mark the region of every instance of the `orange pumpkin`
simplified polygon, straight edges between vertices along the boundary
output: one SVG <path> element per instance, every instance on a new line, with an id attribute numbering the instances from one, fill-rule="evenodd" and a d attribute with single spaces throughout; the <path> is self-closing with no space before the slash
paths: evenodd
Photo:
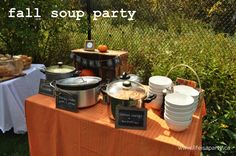
<path id="1" fill-rule="evenodd" d="M 107 52 L 108 48 L 106 45 L 99 45 L 98 48 L 99 52 Z"/>
<path id="2" fill-rule="evenodd" d="M 80 76 L 95 76 L 95 74 L 92 70 L 86 69 L 82 69 L 82 72 L 81 70 Z"/>

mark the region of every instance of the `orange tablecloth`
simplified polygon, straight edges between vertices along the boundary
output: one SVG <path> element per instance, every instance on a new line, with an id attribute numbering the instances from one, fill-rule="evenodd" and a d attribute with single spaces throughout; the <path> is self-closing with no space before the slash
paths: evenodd
<path id="1" fill-rule="evenodd" d="M 200 150 L 190 150 L 191 147 L 201 146 L 201 127 L 202 117 L 201 112 L 202 106 L 195 112 L 191 126 L 185 132 L 176 132 L 170 131 L 165 121 L 158 116 L 154 111 L 148 110 L 147 130 L 138 130 L 118 129 L 114 128 L 114 122 L 109 119 L 107 111 L 107 106 L 99 103 L 93 107 L 82 109 L 77 113 L 70 112 L 58 109 L 55 108 L 55 100 L 54 98 L 38 94 L 31 97 L 26 100 L 26 117 L 28 132 L 30 151 L 31 156 L 56 156 L 60 155 L 65 156 L 95 156 L 93 155 L 105 156 L 170 156 L 180 155 L 178 156 L 200 155 Z M 186 150 L 182 150 L 179 148 L 189 148 Z"/>

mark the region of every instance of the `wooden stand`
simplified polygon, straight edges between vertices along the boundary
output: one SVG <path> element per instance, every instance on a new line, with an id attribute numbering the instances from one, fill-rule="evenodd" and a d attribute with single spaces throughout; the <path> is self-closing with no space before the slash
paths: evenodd
<path id="1" fill-rule="evenodd" d="M 96 48 L 95 51 L 87 51 L 83 49 L 76 49 L 71 51 L 74 55 L 74 64 L 77 69 L 80 70 L 85 68 L 88 69 L 88 68 L 93 70 L 97 75 L 103 79 L 103 81 L 110 81 L 115 78 L 116 78 L 122 74 L 122 73 L 127 71 L 128 65 L 127 67 L 128 57 L 128 52 L 126 51 L 121 51 L 109 50 L 105 53 L 100 53 Z M 98 61 L 101 63 L 101 67 L 99 68 L 84 67 L 82 64 L 77 62 L 76 59 L 77 56 L 79 56 L 82 58 L 90 60 Z M 114 58 L 119 56 L 121 63 L 114 66 L 107 66 L 106 61 L 106 60 L 110 60 Z"/>

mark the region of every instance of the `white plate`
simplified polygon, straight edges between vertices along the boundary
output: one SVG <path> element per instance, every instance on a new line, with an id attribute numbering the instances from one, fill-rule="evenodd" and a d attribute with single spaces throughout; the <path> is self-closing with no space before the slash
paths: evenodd
<path id="1" fill-rule="evenodd" d="M 162 89 L 162 90 L 166 88 L 170 87 L 170 85 L 158 86 L 150 82 L 149 81 L 149 86 L 154 89 Z"/>
<path id="2" fill-rule="evenodd" d="M 183 95 L 185 94 L 175 93 L 171 93 L 173 94 L 169 94 L 165 96 L 165 101 L 169 104 L 174 106 L 183 107 L 188 106 L 193 104 L 194 100 L 191 96 Z"/>
<path id="3" fill-rule="evenodd" d="M 165 89 L 154 89 L 150 87 L 149 90 L 151 90 L 157 92 L 163 93 L 163 90 Z"/>
<path id="4" fill-rule="evenodd" d="M 157 88 L 149 87 L 149 89 L 155 91 L 161 92 L 165 89 L 160 88 L 162 89 L 158 88 L 160 89 Z"/>
<path id="5" fill-rule="evenodd" d="M 151 84 L 151 86 L 154 86 L 158 88 L 161 87 L 159 88 L 164 88 L 168 87 L 172 84 L 172 80 L 169 78 L 165 76 L 153 76 L 149 78 L 149 84 Z"/>
<path id="6" fill-rule="evenodd" d="M 149 89 L 149 93 L 155 94 L 163 96 L 163 93 L 162 92 L 158 92 L 150 90 Z"/>
<path id="7" fill-rule="evenodd" d="M 195 98 L 198 98 L 199 96 L 199 92 L 193 88 L 189 86 L 183 85 L 176 85 L 178 86 L 174 86 L 174 92 L 177 92 L 182 94 L 189 95 Z"/>
<path id="8" fill-rule="evenodd" d="M 153 90 L 157 90 L 161 92 L 165 89 L 168 88 L 170 88 L 170 86 L 158 87 L 153 85 L 149 83 L 149 88 Z"/>

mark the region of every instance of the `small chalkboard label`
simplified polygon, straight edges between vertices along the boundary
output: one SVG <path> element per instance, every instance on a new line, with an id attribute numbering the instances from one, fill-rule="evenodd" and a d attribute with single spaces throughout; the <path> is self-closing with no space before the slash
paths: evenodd
<path id="1" fill-rule="evenodd" d="M 50 82 L 46 80 L 42 79 L 40 79 L 39 92 L 41 94 L 50 96 L 54 96 L 54 89 L 50 86 Z"/>
<path id="2" fill-rule="evenodd" d="M 116 114 L 115 127 L 118 128 L 135 129 L 139 129 L 144 130 L 146 129 L 147 117 L 147 109 L 143 108 L 134 108 L 121 106 L 117 106 L 116 109 Z"/>
<path id="3" fill-rule="evenodd" d="M 71 94 L 60 91 L 56 91 L 56 108 L 62 109 L 74 112 L 78 112 L 78 99 L 76 95 L 71 95 Z"/>

